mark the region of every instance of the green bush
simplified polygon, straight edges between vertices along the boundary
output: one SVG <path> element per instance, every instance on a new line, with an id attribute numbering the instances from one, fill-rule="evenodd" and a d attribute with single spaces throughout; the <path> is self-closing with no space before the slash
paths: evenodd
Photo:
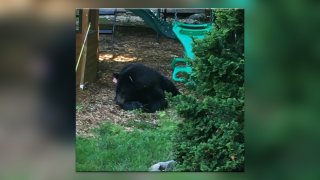
<path id="1" fill-rule="evenodd" d="M 243 171 L 244 169 L 244 78 L 244 11 L 239 9 L 224 9 L 215 11 L 215 29 L 205 39 L 196 41 L 193 48 L 196 58 L 192 63 L 193 71 L 189 85 L 192 93 L 188 95 L 180 95 L 173 98 L 175 102 L 178 113 L 184 120 L 178 124 L 179 127 L 175 137 L 174 147 L 175 159 L 178 163 L 177 170 L 184 171 Z"/>

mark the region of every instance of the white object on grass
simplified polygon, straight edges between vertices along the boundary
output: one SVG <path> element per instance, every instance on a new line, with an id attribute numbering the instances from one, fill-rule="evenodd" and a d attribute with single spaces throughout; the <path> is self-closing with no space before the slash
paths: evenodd
<path id="1" fill-rule="evenodd" d="M 175 161 L 173 160 L 168 160 L 170 161 L 163 162 L 159 162 L 153 165 L 149 168 L 149 171 L 167 171 L 171 169 L 173 164 Z"/>

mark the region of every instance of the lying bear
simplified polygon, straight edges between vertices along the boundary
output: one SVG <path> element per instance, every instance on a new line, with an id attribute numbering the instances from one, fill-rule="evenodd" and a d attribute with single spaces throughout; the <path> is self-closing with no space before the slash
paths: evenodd
<path id="1" fill-rule="evenodd" d="M 165 91 L 172 93 L 173 97 L 174 96 L 180 93 L 179 92 L 173 83 L 166 77 L 161 74 L 155 70 L 142 64 L 137 63 L 133 64 L 129 64 L 123 67 L 120 73 L 113 73 L 113 82 L 116 83 L 116 95 L 114 100 L 116 104 L 120 106 L 123 110 L 132 110 L 141 108 L 145 112 L 152 113 L 158 110 L 161 110 L 167 107 L 167 102 L 165 99 Z"/>

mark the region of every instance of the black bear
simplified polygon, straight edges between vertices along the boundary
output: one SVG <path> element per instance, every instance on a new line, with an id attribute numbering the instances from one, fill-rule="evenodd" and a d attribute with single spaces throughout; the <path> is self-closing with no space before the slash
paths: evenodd
<path id="1" fill-rule="evenodd" d="M 172 93 L 173 97 L 174 96 L 180 93 L 172 82 L 166 77 L 161 74 L 155 70 L 142 64 L 138 63 L 130 64 L 123 67 L 120 73 L 113 73 L 113 82 L 116 83 L 116 95 L 114 100 L 116 104 L 120 106 L 123 110 L 130 110 L 142 108 L 144 112 L 152 113 L 158 110 L 161 110 L 167 107 L 167 102 L 165 99 L 165 95 L 164 91 Z"/>

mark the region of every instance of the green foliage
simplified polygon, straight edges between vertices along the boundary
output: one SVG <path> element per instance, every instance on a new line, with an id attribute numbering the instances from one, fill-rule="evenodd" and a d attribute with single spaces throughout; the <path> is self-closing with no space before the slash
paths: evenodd
<path id="1" fill-rule="evenodd" d="M 186 171 L 244 171 L 244 137 L 243 133 L 244 115 L 244 49 L 243 10 L 235 9 L 215 10 L 215 30 L 208 35 L 205 39 L 196 41 L 193 48 L 196 58 L 192 63 L 193 71 L 191 77 L 192 83 L 188 83 L 193 91 L 193 93 L 188 95 L 181 95 L 174 98 L 177 110 L 179 115 L 185 119 L 179 124 L 175 140 L 175 159 L 178 163 L 177 170 Z"/>
<path id="2" fill-rule="evenodd" d="M 177 124 L 166 112 L 159 112 L 158 115 L 160 120 L 156 127 L 152 124 L 147 125 L 147 122 L 139 121 L 135 121 L 128 123 L 127 127 L 110 123 L 106 123 L 95 130 L 95 137 L 86 138 L 82 137 L 77 137 L 76 146 L 76 170 L 79 171 L 147 171 L 150 166 L 160 161 L 166 161 L 172 159 L 172 151 L 173 143 L 172 145 L 173 134 L 176 130 Z"/>

